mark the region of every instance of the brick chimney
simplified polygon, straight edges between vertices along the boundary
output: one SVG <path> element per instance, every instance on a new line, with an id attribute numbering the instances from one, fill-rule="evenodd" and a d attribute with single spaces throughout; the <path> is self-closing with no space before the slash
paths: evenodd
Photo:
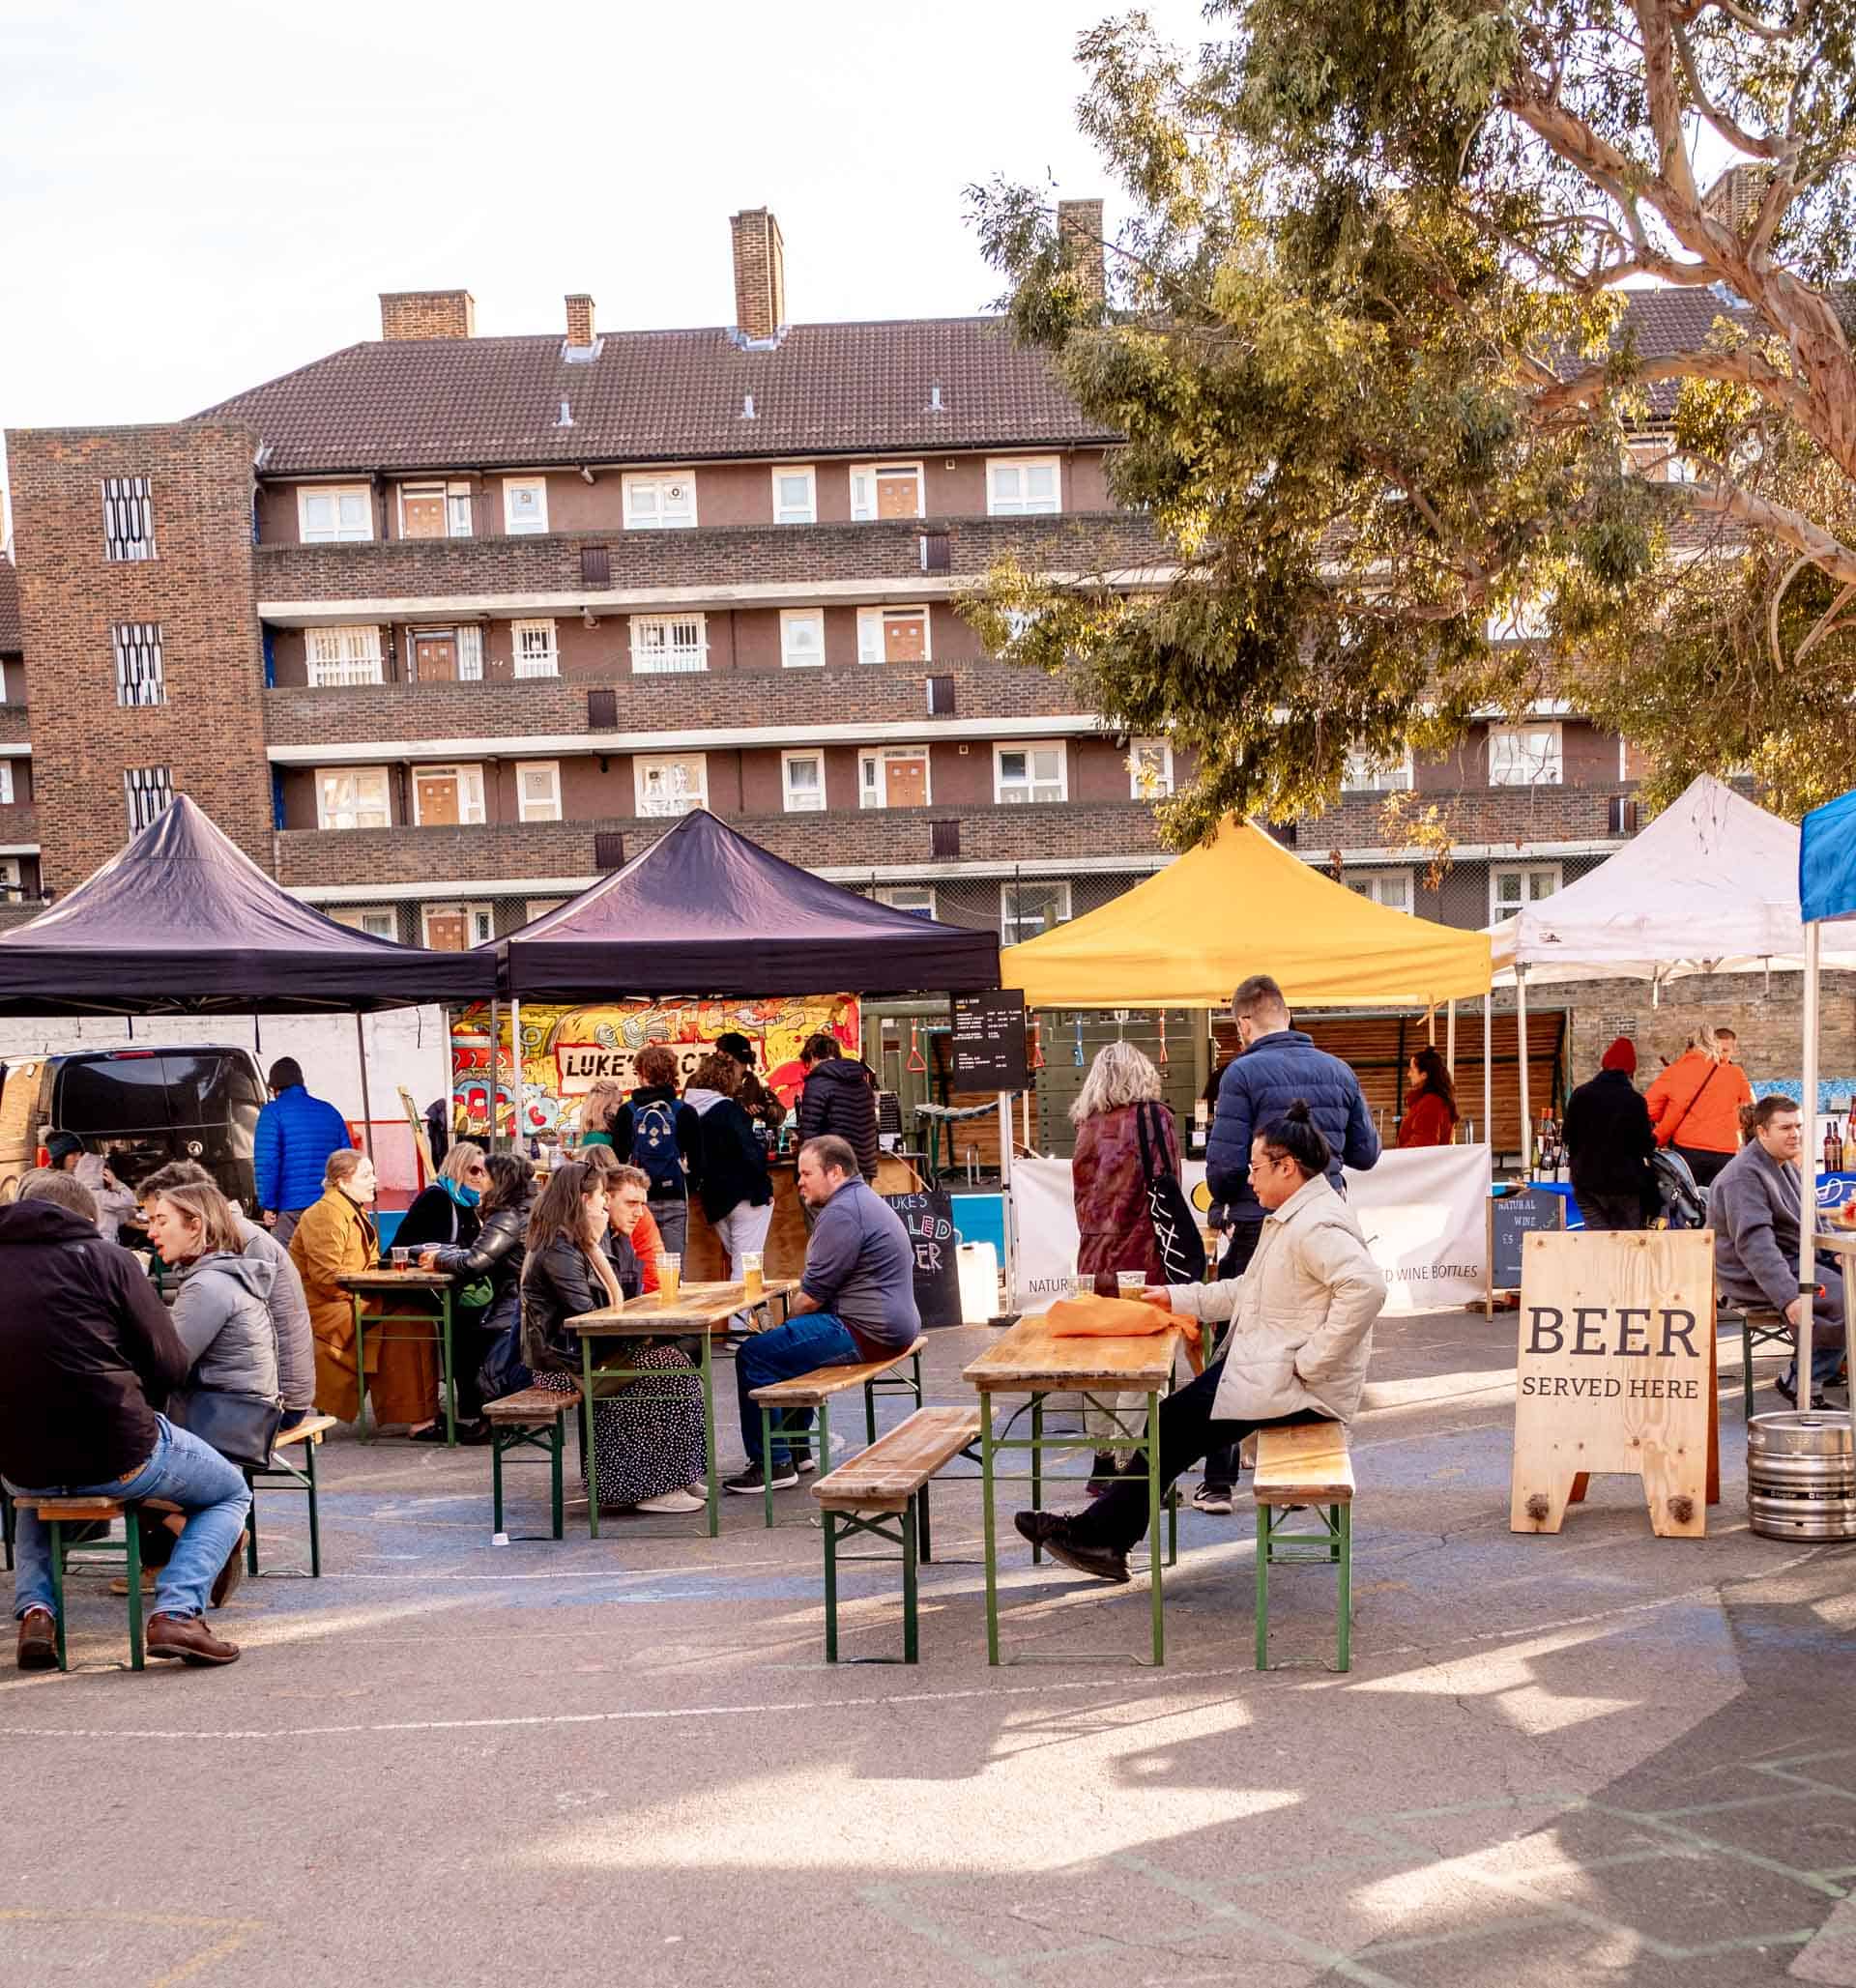
<path id="1" fill-rule="evenodd" d="M 748 340 L 772 340 L 786 322 L 782 236 L 777 221 L 768 209 L 744 210 L 731 217 L 736 301 L 736 322 L 739 332 Z"/>
<path id="2" fill-rule="evenodd" d="M 447 338 L 465 339 L 474 336 L 474 299 L 466 290 L 380 294 L 382 339 L 389 341 Z"/>
<path id="3" fill-rule="evenodd" d="M 1704 192 L 1701 203 L 1703 215 L 1709 219 L 1724 225 L 1736 235 L 1743 234 L 1751 224 L 1771 181 L 1771 167 L 1754 164 L 1741 164 L 1727 168 Z"/>
<path id="4" fill-rule="evenodd" d="M 1103 241 L 1104 201 L 1097 198 L 1059 201 L 1058 209 L 1058 232 L 1059 245 L 1082 282 L 1088 295 L 1099 303 L 1105 297 L 1105 274 Z"/>
<path id="5" fill-rule="evenodd" d="M 591 296 L 583 293 L 568 294 L 565 299 L 566 314 L 566 344 L 571 349 L 589 349 L 594 342 L 594 302 Z"/>

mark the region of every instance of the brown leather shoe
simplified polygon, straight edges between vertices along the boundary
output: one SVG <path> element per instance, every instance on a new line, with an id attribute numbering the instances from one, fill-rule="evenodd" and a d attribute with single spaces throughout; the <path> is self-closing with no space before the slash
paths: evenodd
<path id="1" fill-rule="evenodd" d="M 1073 1570 L 1115 1584 L 1127 1584 L 1131 1578 L 1125 1552 L 1108 1547 L 1075 1541 L 1070 1535 L 1069 1521 L 1059 1515 L 1041 1512 L 1019 1512 L 1013 1521 L 1022 1537 L 1040 1547 L 1053 1559 Z"/>
<path id="2" fill-rule="evenodd" d="M 223 1605 L 240 1584 L 244 1570 L 244 1555 L 248 1536 L 247 1531 L 242 1530 L 235 1546 L 214 1581 L 210 1594 L 210 1604 L 216 1608 Z"/>
<path id="3" fill-rule="evenodd" d="M 44 1671 L 57 1668 L 56 1621 L 50 1611 L 40 1606 L 28 1610 L 18 1621 L 17 1666 L 21 1671 Z"/>
<path id="4" fill-rule="evenodd" d="M 236 1661 L 241 1654 L 237 1645 L 211 1632 L 202 1617 L 184 1617 L 159 1613 L 150 1618 L 147 1629 L 146 1650 L 149 1657 L 176 1658 L 192 1665 L 221 1665 Z"/>

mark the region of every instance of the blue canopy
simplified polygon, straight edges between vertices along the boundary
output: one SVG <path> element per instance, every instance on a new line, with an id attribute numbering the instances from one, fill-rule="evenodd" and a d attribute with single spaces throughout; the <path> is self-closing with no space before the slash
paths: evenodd
<path id="1" fill-rule="evenodd" d="M 1856 791 L 1806 814 L 1801 824 L 1799 878 L 1801 915 L 1807 923 L 1842 916 L 1856 910 Z"/>

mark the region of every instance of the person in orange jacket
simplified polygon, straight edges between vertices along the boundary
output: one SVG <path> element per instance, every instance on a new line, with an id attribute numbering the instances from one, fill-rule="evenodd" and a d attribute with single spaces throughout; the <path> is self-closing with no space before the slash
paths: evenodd
<path id="1" fill-rule="evenodd" d="M 1426 1045 L 1409 1058 L 1407 1074 L 1410 1085 L 1405 1099 L 1405 1110 L 1399 1122 L 1397 1147 L 1402 1149 L 1452 1144 L 1459 1116 L 1451 1076 L 1445 1060 L 1435 1047 Z"/>
<path id="2" fill-rule="evenodd" d="M 1739 1113 L 1754 1101 L 1749 1080 L 1732 1057 L 1738 1043 L 1733 1031 L 1703 1026 L 1686 1049 L 1649 1086 L 1645 1098 L 1659 1146 L 1673 1149 L 1688 1165 L 1697 1183 L 1705 1189 L 1740 1148 Z"/>

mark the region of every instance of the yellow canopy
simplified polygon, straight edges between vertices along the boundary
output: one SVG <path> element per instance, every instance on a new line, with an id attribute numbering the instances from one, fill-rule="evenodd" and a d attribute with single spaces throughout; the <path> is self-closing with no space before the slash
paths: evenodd
<path id="1" fill-rule="evenodd" d="M 1428 1004 L 1483 994 L 1492 987 L 1491 943 L 1487 934 L 1448 927 L 1375 904 L 1306 864 L 1260 829 L 1227 819 L 1212 843 L 1196 848 L 1112 903 L 1000 953 L 1001 986 L 1024 989 L 1027 1007 L 1223 1007 L 1239 980 L 1256 972 L 1272 975 L 1291 1003 L 1332 1005 Z"/>

